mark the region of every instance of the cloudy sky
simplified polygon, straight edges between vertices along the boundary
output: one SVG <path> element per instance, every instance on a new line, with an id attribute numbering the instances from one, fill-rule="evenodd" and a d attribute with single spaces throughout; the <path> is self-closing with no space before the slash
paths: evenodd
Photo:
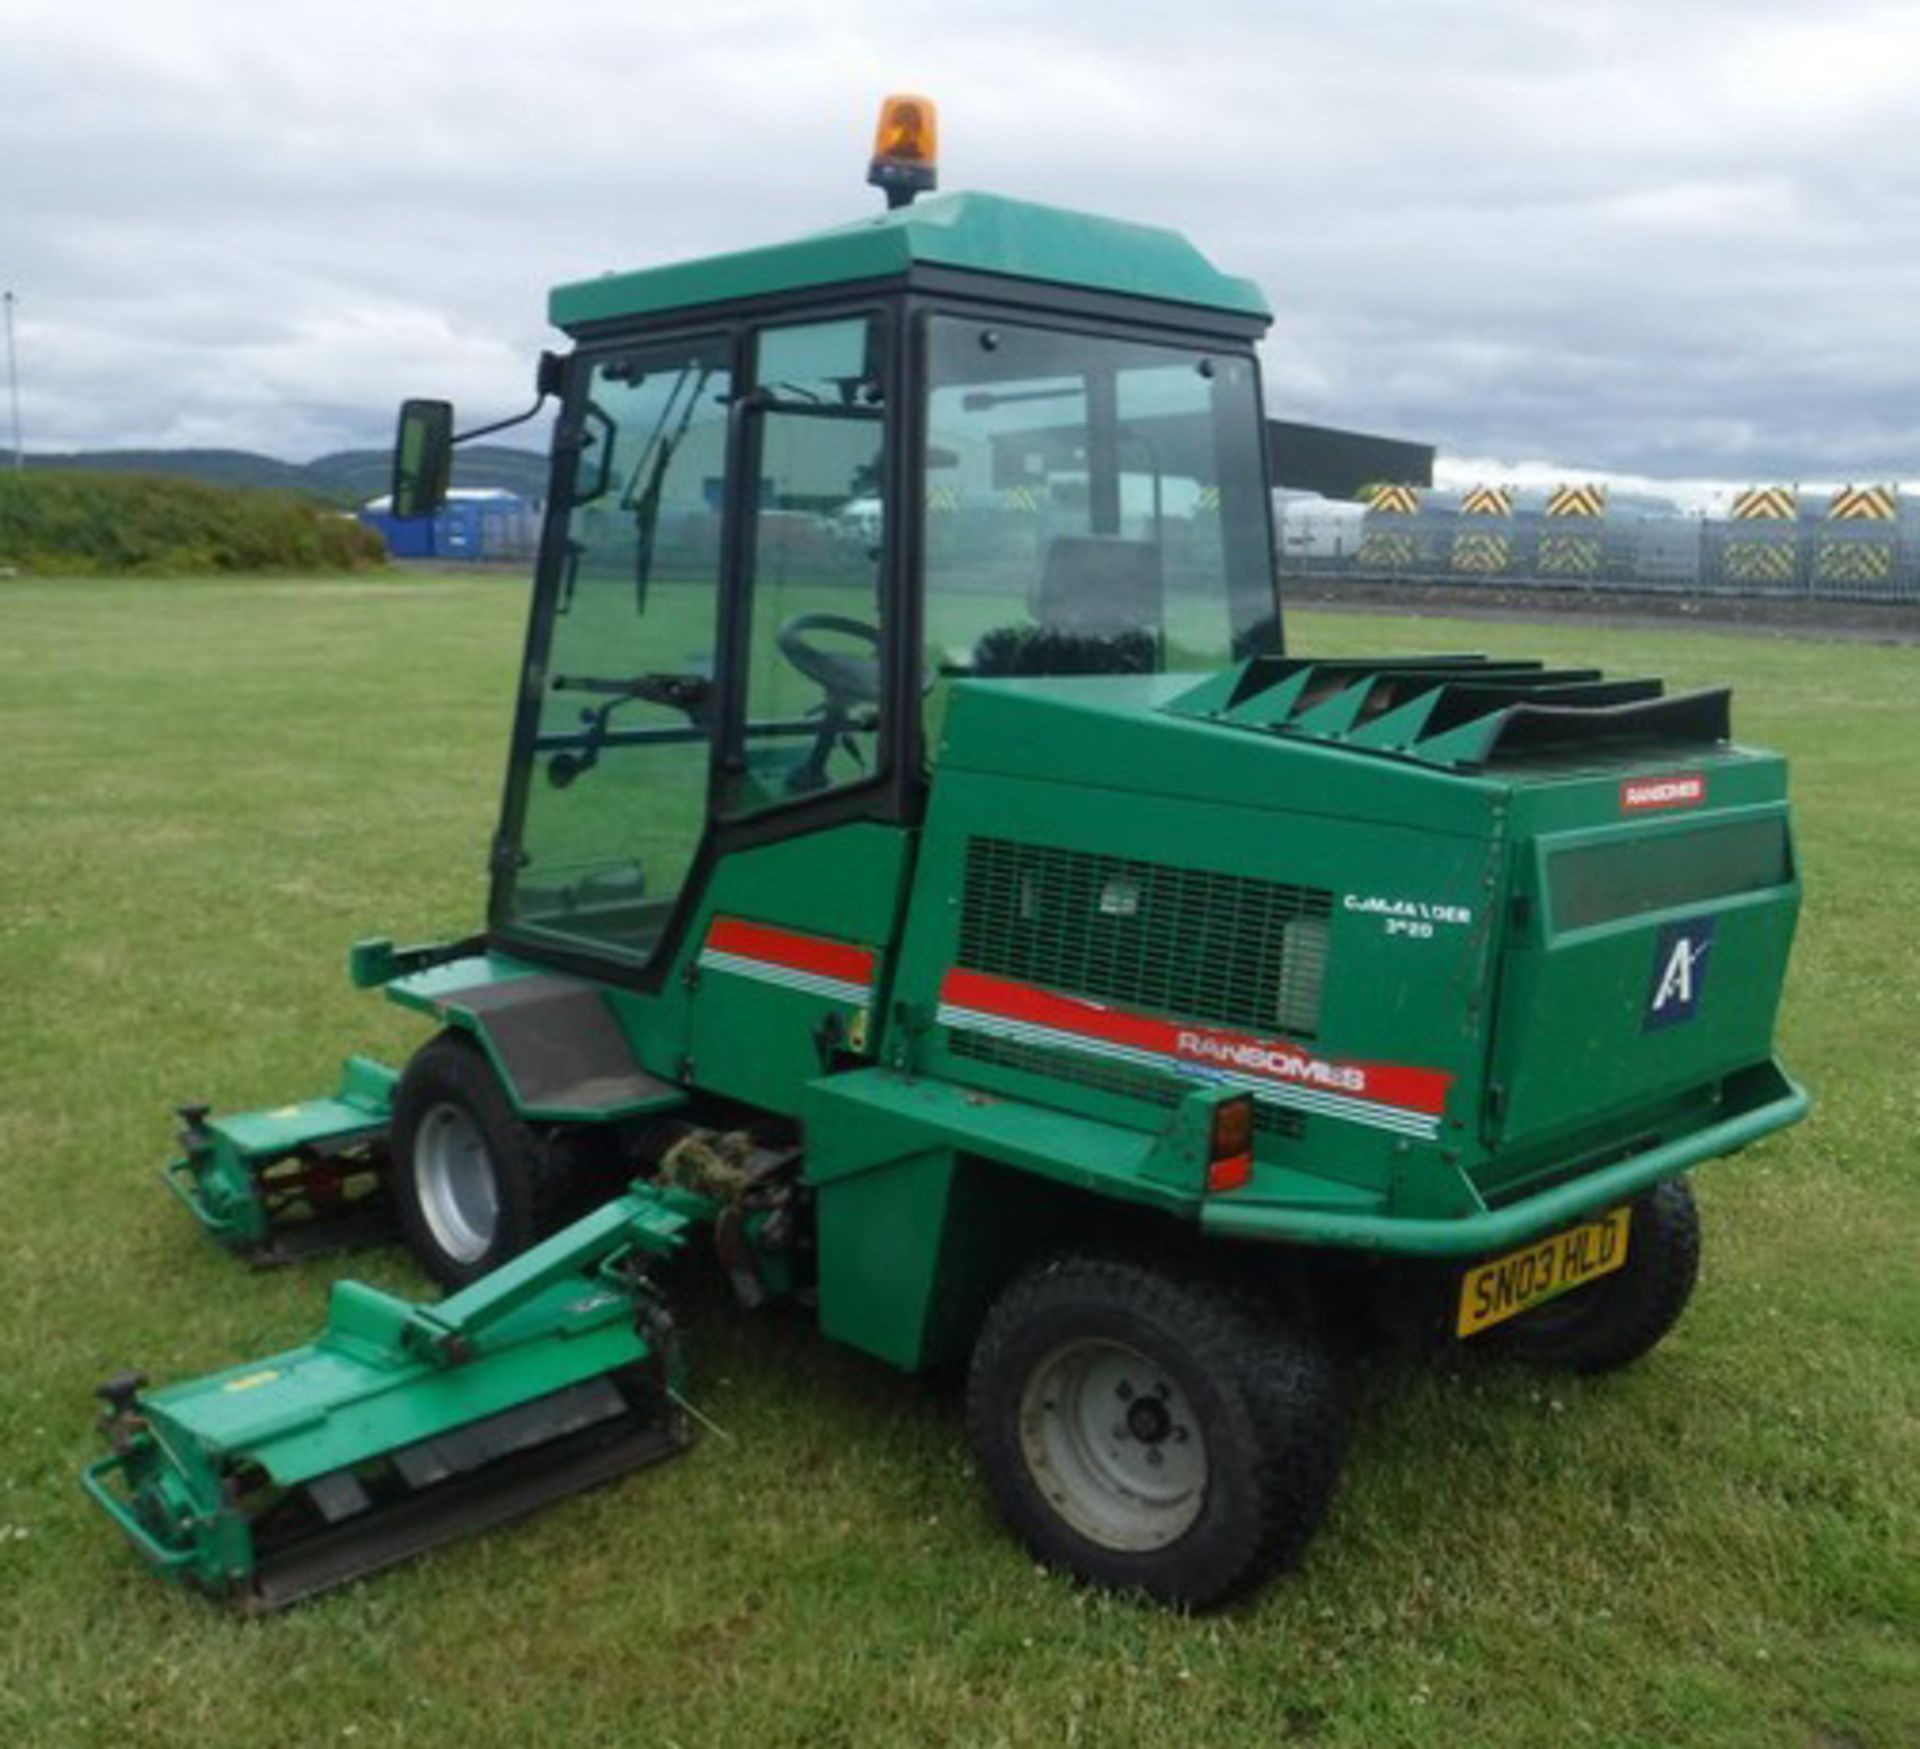
<path id="1" fill-rule="evenodd" d="M 1920 478 L 1920 5 L 1791 0 L 1478 0 L 1472 7 L 1408 0 L 920 4 L 920 0 L 405 0 L 0 0 L 0 284 L 15 291 L 27 447 L 241 446 L 296 459 L 385 440 L 402 393 L 449 393 L 477 421 L 523 404 L 549 282 L 772 239 L 872 209 L 862 177 L 874 106 L 887 89 L 923 89 L 941 102 L 945 182 L 1178 225 L 1222 265 L 1261 280 L 1279 316 L 1265 359 L 1274 412 L 1434 440 L 1463 469 L 1531 466 L 1732 479 Z"/>

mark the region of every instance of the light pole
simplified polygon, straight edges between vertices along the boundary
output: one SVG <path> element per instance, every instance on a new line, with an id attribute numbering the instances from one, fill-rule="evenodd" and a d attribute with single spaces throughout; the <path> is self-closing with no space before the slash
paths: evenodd
<path id="1" fill-rule="evenodd" d="M 14 314 L 15 294 L 8 289 L 0 299 L 4 303 L 5 325 L 13 442 L 13 465 L 16 470 L 23 469 L 24 461 L 21 428 L 17 365 L 14 335 Z"/>
<path id="2" fill-rule="evenodd" d="M 27 452 L 19 444 L 19 359 L 13 355 L 13 294 L 9 291 L 0 301 L 6 305 L 6 381 L 8 385 L 8 396 L 13 402 L 13 467 L 17 470 L 27 466 Z"/>

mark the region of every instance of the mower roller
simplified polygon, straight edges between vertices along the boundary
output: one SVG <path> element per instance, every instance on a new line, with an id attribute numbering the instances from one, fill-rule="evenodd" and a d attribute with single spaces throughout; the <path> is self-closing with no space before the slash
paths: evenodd
<path id="1" fill-rule="evenodd" d="M 342 1281 L 316 1344 L 180 1386 L 109 1383 L 89 1488 L 156 1571 L 256 1608 L 275 1606 L 678 1449 L 685 1439 L 670 1321 L 645 1266 L 698 1238 L 745 1305 L 799 1303 L 828 1337 L 908 1372 L 966 1366 L 968 1438 L 1003 1517 L 1038 1558 L 1083 1580 L 1194 1607 L 1241 1593 L 1298 1558 L 1331 1499 L 1344 1444 L 1337 1339 L 1359 1309 L 1423 1349 L 1465 1342 L 1515 1360 L 1602 1373 L 1655 1348 L 1694 1291 L 1701 1233 L 1685 1173 L 1795 1122 L 1808 1103 L 1775 1060 L 1772 1036 L 1800 895 L 1782 759 L 1733 741 L 1727 692 L 1456 652 L 1368 661 L 1289 655 L 1281 638 L 1257 354 L 1267 305 L 1176 234 L 977 194 L 931 196 L 932 107 L 911 98 L 887 106 L 873 168 L 888 212 L 789 243 L 559 287 L 550 314 L 574 344 L 538 372 L 560 413 L 483 932 L 439 946 L 357 945 L 349 972 L 434 1028 L 400 1070 L 351 1058 L 332 1097 L 252 1115 L 189 1108 L 169 1182 L 215 1240 L 255 1256 L 395 1231 L 448 1297 L 416 1305 Z M 455 436 L 445 402 L 408 402 L 396 443 L 395 512 L 429 514 L 445 490 Z"/>

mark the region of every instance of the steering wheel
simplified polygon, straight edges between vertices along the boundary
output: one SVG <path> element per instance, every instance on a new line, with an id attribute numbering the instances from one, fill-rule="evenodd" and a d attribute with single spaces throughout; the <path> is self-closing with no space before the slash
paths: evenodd
<path id="1" fill-rule="evenodd" d="M 880 699 L 880 634 L 877 627 L 836 614 L 811 612 L 797 615 L 780 626 L 776 641 L 781 653 L 789 663 L 826 692 L 830 714 L 861 705 L 877 704 Z M 859 655 L 822 648 L 810 640 L 814 634 L 829 634 L 862 642 L 870 648 L 871 654 Z"/>
<path id="2" fill-rule="evenodd" d="M 799 672 L 824 690 L 824 700 L 815 713 L 821 720 L 806 760 L 788 775 L 786 787 L 791 795 L 807 794 L 828 787 L 827 766 L 836 746 L 843 745 L 858 762 L 860 755 L 850 736 L 857 708 L 878 705 L 880 698 L 880 634 L 874 626 L 835 614 L 814 612 L 797 615 L 780 626 L 776 640 L 783 657 Z M 872 653 L 861 655 L 825 649 L 811 641 L 815 633 L 853 639 L 868 646 Z"/>

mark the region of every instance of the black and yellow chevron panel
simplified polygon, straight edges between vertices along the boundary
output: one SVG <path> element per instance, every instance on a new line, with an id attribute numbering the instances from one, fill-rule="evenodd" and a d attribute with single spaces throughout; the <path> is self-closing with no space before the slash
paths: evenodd
<path id="1" fill-rule="evenodd" d="M 1724 550 L 1723 569 L 1726 582 L 1740 584 L 1774 584 L 1791 583 L 1795 578 L 1797 563 L 1797 548 L 1792 540 L 1758 541 L 1729 540 Z"/>
<path id="2" fill-rule="evenodd" d="M 1601 538 L 1593 534 L 1552 533 L 1542 535 L 1538 544 L 1536 564 L 1539 574 L 1557 578 L 1593 578 L 1600 572 L 1603 549 Z"/>
<path id="3" fill-rule="evenodd" d="M 1796 488 L 1784 486 L 1756 486 L 1744 490 L 1735 497 L 1731 510 L 1732 519 L 1743 521 L 1791 521 L 1798 518 L 1798 492 Z"/>
<path id="4" fill-rule="evenodd" d="M 1814 578 L 1817 583 L 1858 585 L 1884 584 L 1894 576 L 1896 554 L 1892 543 L 1873 541 L 1836 541 L 1822 541 L 1816 550 L 1814 564 Z"/>
<path id="5" fill-rule="evenodd" d="M 1452 567 L 1454 571 L 1482 575 L 1498 574 L 1507 570 L 1510 560 L 1510 541 L 1506 532 L 1468 531 L 1456 534 L 1452 549 Z"/>
<path id="6" fill-rule="evenodd" d="M 1356 556 L 1356 562 L 1362 569 L 1383 570 L 1411 569 L 1417 560 L 1417 545 L 1414 535 L 1403 531 L 1370 529 L 1364 532 Z"/>
<path id="7" fill-rule="evenodd" d="M 1827 519 L 1831 521 L 1865 521 L 1890 522 L 1895 520 L 1898 508 L 1898 490 L 1889 484 L 1863 487 L 1846 486 L 1835 491 L 1828 505 Z"/>
<path id="8" fill-rule="evenodd" d="M 1608 489 L 1602 484 L 1561 484 L 1549 494 L 1545 509 L 1548 518 L 1596 518 L 1604 515 Z"/>
<path id="9" fill-rule="evenodd" d="M 1369 510 L 1375 514 L 1413 515 L 1418 513 L 1420 506 L 1419 490 L 1413 486 L 1397 484 L 1383 484 L 1375 487 L 1368 501 Z"/>
<path id="10" fill-rule="evenodd" d="M 1481 485 L 1474 488 L 1465 495 L 1460 506 L 1460 515 L 1509 517 L 1512 512 L 1513 491 L 1511 487 Z"/>

